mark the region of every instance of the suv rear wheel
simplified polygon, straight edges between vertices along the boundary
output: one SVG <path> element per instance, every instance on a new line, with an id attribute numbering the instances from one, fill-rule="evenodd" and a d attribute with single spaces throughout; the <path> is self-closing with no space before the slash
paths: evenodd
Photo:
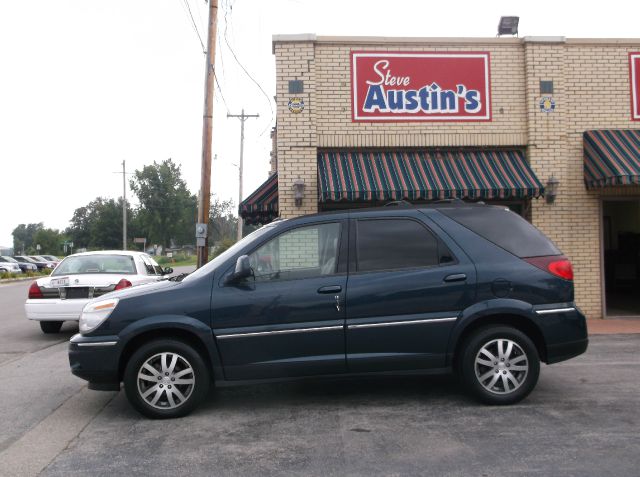
<path id="1" fill-rule="evenodd" d="M 460 363 L 460 372 L 463 382 L 467 389 L 481 401 L 490 404 L 513 404 L 525 398 L 534 388 L 538 379 L 540 367 L 540 363 L 536 347 L 529 337 L 517 329 L 508 326 L 492 325 L 478 330 L 467 340 L 462 351 Z"/>
<path id="2" fill-rule="evenodd" d="M 210 379 L 207 367 L 199 353 L 189 345 L 180 341 L 168 339 L 161 339 L 146 343 L 133 354 L 126 365 L 124 376 L 124 386 L 127 397 L 132 406 L 145 416 L 153 418 L 171 418 L 184 416 L 193 410 L 205 397 L 209 388 Z"/>

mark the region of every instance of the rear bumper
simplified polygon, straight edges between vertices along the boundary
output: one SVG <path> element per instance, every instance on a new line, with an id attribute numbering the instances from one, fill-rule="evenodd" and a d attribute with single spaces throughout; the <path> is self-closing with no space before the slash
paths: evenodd
<path id="1" fill-rule="evenodd" d="M 71 338 L 68 350 L 71 373 L 89 382 L 89 388 L 97 390 L 119 390 L 120 384 L 118 369 L 120 351 L 120 344 L 117 336 L 85 337 L 77 333 Z"/>
<path id="2" fill-rule="evenodd" d="M 25 310 L 27 318 L 31 320 L 44 321 L 79 321 L 80 316 L 83 308 L 91 299 L 69 299 L 65 300 L 59 299 L 28 299 L 25 304 Z"/>
<path id="3" fill-rule="evenodd" d="M 588 338 L 577 340 L 578 341 L 560 343 L 547 346 L 547 364 L 551 364 L 570 359 L 585 352 L 588 346 Z"/>
<path id="4" fill-rule="evenodd" d="M 575 304 L 571 303 L 562 306 L 545 308 L 536 310 L 540 327 L 543 333 L 546 345 L 544 360 L 547 364 L 557 363 L 577 356 L 585 352 L 588 346 L 588 338 L 586 317 Z"/>

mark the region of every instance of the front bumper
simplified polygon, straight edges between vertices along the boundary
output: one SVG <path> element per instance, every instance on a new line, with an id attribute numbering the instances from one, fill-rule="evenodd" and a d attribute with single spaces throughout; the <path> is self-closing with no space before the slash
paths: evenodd
<path id="1" fill-rule="evenodd" d="M 71 370 L 73 374 L 89 382 L 89 388 L 97 390 L 119 390 L 120 386 L 118 367 L 121 349 L 119 338 L 114 336 L 86 337 L 80 334 L 76 334 L 71 338 L 68 351 Z"/>
<path id="2" fill-rule="evenodd" d="M 51 298 L 52 299 L 28 299 L 25 304 L 25 310 L 27 318 L 31 320 L 44 321 L 79 321 L 80 316 L 84 307 L 92 299 L 68 299 L 64 300 Z"/>

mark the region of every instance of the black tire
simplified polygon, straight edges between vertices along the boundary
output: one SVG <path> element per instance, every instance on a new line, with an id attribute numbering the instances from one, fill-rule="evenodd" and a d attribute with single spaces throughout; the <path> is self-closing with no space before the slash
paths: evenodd
<path id="1" fill-rule="evenodd" d="M 54 334 L 59 332 L 62 326 L 63 322 L 64 321 L 40 321 L 40 326 L 42 331 L 46 334 Z"/>
<path id="2" fill-rule="evenodd" d="M 459 372 L 463 384 L 469 392 L 482 402 L 493 405 L 505 405 L 517 403 L 529 395 L 534 388 L 538 380 L 540 368 L 540 362 L 537 350 L 531 339 L 520 331 L 512 327 L 501 325 L 491 325 L 479 329 L 467 339 L 462 348 L 459 363 Z M 489 359 L 490 354 L 495 359 Z M 498 348 L 502 349 L 502 356 Z"/>
<path id="3" fill-rule="evenodd" d="M 127 362 L 123 379 L 125 391 L 130 404 L 140 413 L 150 418 L 159 419 L 173 418 L 185 416 L 198 406 L 207 395 L 210 384 L 210 377 L 208 369 L 202 357 L 193 347 L 181 341 L 169 339 L 158 339 L 145 344 L 136 351 Z M 167 367 L 163 373 L 162 354 L 164 353 Z M 170 366 L 174 355 L 178 357 L 172 368 Z M 148 397 L 149 401 L 142 395 L 146 392 L 150 393 Z M 193 384 L 185 384 L 181 382 L 193 380 Z M 144 375 L 144 379 L 138 379 L 139 372 Z M 142 367 L 146 362 L 149 367 Z M 152 367 L 156 374 L 151 373 Z M 159 377 L 158 383 L 154 380 Z M 193 372 L 188 372 L 189 367 Z M 155 404 L 151 401 L 156 400 Z"/>

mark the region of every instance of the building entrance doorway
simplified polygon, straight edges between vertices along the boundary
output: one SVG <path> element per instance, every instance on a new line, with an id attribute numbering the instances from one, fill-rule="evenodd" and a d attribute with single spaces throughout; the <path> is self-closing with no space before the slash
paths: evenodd
<path id="1" fill-rule="evenodd" d="M 631 200 L 604 200 L 602 208 L 603 216 L 603 236 L 605 315 L 607 317 L 634 316 L 640 316 L 640 198 Z"/>

